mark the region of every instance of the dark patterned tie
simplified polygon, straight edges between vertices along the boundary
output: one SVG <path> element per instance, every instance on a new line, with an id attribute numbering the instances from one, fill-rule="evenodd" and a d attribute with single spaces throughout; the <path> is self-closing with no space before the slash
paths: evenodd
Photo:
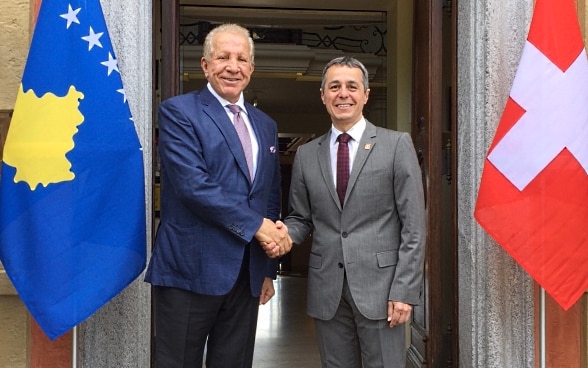
<path id="1" fill-rule="evenodd" d="M 250 180 L 253 181 L 253 162 L 252 145 L 250 136 L 246 125 L 241 115 L 239 106 L 230 104 L 231 105 L 227 105 L 228 109 L 234 114 L 233 122 L 243 148 L 250 176 Z"/>
<path id="2" fill-rule="evenodd" d="M 342 133 L 337 138 L 338 143 L 337 160 L 337 191 L 340 201 L 343 206 L 349 178 L 349 151 L 348 142 L 352 137 L 346 133 Z"/>

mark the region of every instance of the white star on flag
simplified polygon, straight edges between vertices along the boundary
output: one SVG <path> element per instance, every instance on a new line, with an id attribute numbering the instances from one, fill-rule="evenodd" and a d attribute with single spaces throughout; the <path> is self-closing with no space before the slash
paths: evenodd
<path id="1" fill-rule="evenodd" d="M 118 69 L 117 62 L 117 60 L 113 58 L 111 53 L 109 52 L 108 56 L 109 58 L 107 61 L 101 62 L 101 64 L 108 67 L 108 74 L 109 76 L 112 72 L 114 70 L 120 73 Z"/>
<path id="2" fill-rule="evenodd" d="M 88 51 L 89 51 L 94 47 L 92 46 L 97 46 L 101 48 L 103 47 L 99 39 L 103 34 L 103 32 L 97 33 L 95 33 L 91 26 L 89 29 L 89 35 L 87 36 L 83 36 L 82 38 L 83 40 L 88 42 Z"/>
<path id="3" fill-rule="evenodd" d="M 127 101 L 126 94 L 124 88 L 120 88 L 122 89 L 118 89 L 117 92 L 121 93 L 123 96 L 123 102 L 126 103 Z"/>
<path id="4" fill-rule="evenodd" d="M 66 27 L 68 30 L 72 23 L 75 23 L 80 24 L 79 19 L 78 21 L 77 14 L 80 12 L 81 8 L 74 10 L 72 8 L 70 3 L 68 6 L 68 11 L 66 14 L 62 14 L 59 16 L 67 20 L 67 25 Z"/>

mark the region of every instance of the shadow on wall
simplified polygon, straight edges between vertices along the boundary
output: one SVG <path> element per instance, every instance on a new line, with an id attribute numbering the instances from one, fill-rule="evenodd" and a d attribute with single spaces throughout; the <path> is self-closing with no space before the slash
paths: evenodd
<path id="1" fill-rule="evenodd" d="M 2 159 L 2 154 L 5 141 L 9 125 L 13 110 L 0 110 L 0 162 Z"/>

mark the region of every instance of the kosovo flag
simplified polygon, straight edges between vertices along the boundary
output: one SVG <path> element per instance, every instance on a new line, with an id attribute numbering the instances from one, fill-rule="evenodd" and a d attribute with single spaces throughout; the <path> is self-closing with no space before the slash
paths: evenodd
<path id="1" fill-rule="evenodd" d="M 146 233 L 143 159 L 142 151 L 132 118 L 99 0 L 44 0 L 41 7 L 4 148 L 0 182 L 0 258 L 11 281 L 31 314 L 50 339 L 55 339 L 91 315 L 120 292 L 143 271 L 146 260 Z"/>

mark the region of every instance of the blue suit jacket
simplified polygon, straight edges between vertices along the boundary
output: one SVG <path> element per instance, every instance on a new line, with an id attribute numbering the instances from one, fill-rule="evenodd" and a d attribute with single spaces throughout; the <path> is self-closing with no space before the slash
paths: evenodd
<path id="1" fill-rule="evenodd" d="M 254 237 L 264 217 L 275 221 L 279 218 L 281 207 L 279 152 L 276 123 L 268 116 L 251 105 L 246 103 L 247 113 L 258 141 L 259 149 L 256 175 L 253 184 L 249 178 L 245 157 L 236 131 L 224 108 L 208 89 L 170 98 L 161 104 L 158 111 L 159 135 L 159 149 L 161 164 L 161 221 L 157 232 L 153 253 L 144 279 L 154 285 L 175 287 L 206 295 L 222 295 L 228 293 L 237 279 L 245 250 L 250 252 L 251 291 L 253 296 L 259 296 L 264 277 L 275 277 L 277 262 L 268 258 Z"/>

